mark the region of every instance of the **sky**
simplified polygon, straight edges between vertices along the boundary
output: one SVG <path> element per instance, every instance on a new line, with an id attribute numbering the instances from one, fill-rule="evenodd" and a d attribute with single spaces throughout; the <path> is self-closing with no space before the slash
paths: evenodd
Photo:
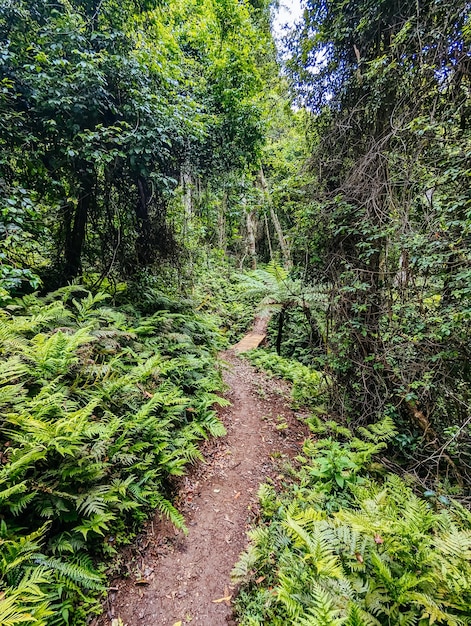
<path id="1" fill-rule="evenodd" d="M 303 10 L 301 6 L 301 0 L 280 0 L 280 7 L 273 21 L 273 28 L 275 37 L 279 40 L 283 33 L 283 27 L 286 25 L 292 26 L 297 21 L 301 18 Z"/>

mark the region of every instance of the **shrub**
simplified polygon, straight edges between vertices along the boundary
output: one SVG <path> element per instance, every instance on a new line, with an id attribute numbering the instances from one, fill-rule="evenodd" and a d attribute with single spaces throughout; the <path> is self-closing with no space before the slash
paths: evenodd
<path id="1" fill-rule="evenodd" d="M 297 626 L 389 626 L 445 624 L 455 626 L 471 623 L 471 514 L 455 502 L 443 507 L 438 501 L 418 497 L 404 480 L 391 473 L 380 479 L 372 459 L 394 432 L 391 421 L 387 420 L 364 430 L 362 439 L 351 437 L 342 445 L 330 437 L 317 441 L 306 440 L 296 481 L 279 496 L 271 485 L 263 485 L 259 492 L 263 514 L 263 522 L 250 533 L 251 543 L 234 570 L 234 578 L 243 584 L 236 604 L 241 626 L 293 624 Z"/>

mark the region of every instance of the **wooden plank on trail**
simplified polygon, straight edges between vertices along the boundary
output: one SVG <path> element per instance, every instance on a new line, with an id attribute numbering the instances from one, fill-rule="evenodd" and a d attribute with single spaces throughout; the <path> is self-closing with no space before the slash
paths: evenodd
<path id="1" fill-rule="evenodd" d="M 266 337 L 266 333 L 264 334 L 260 334 L 253 332 L 249 332 L 244 338 L 232 347 L 233 351 L 237 354 L 240 354 L 256 348 L 263 342 Z"/>
<path id="2" fill-rule="evenodd" d="M 254 320 L 252 330 L 248 333 L 236 344 L 231 349 L 237 354 L 240 354 L 259 347 L 266 337 L 268 325 L 270 318 L 270 314 L 257 315 Z"/>

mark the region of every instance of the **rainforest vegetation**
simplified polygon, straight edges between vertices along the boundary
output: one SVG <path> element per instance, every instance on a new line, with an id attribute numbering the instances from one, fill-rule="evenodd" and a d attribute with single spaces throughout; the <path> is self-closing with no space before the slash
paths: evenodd
<path id="1" fill-rule="evenodd" d="M 284 624 L 338 626 L 471 624 L 471 162 L 471 6 L 463 0 L 305 0 L 303 19 L 286 35 L 280 56 L 270 29 L 277 3 L 266 0 L 0 0 L 0 625 L 85 625 L 99 610 L 111 561 L 156 508 L 185 531 L 184 519 L 172 503 L 171 480 L 200 458 L 198 441 L 225 434 L 214 407 L 224 402 L 218 352 L 235 341 L 250 325 L 255 310 L 271 313 L 267 347 L 249 354 L 253 365 L 292 382 L 293 403 L 308 408 L 311 432 L 295 465 L 287 467 L 284 492 L 268 483 L 260 487 L 261 515 L 233 575 L 241 585 L 236 611 L 241 625 Z"/>

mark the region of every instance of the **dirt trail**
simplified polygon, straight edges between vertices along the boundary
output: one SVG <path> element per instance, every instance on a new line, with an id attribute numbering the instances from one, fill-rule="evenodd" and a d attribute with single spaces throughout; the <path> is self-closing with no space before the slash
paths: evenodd
<path id="1" fill-rule="evenodd" d="M 288 388 L 284 383 L 270 379 L 255 370 L 231 350 L 221 356 L 228 366 L 223 376 L 229 389 L 226 395 L 232 405 L 218 411 L 228 431 L 227 437 L 204 444 L 205 463 L 198 464 L 180 483 L 177 505 L 184 514 L 190 533 L 186 536 L 156 518 L 139 539 L 134 549 L 132 563 L 128 564 L 130 578 L 116 581 L 108 599 L 108 616 L 100 623 L 108 625 L 119 616 L 126 626 L 172 626 L 179 623 L 209 626 L 221 626 L 237 623 L 232 620 L 231 599 L 235 591 L 230 580 L 230 573 L 241 551 L 246 547 L 248 522 L 257 514 L 257 492 L 259 484 L 270 475 L 276 482 L 280 462 L 297 454 L 304 434 L 304 428 L 287 403 Z"/>

